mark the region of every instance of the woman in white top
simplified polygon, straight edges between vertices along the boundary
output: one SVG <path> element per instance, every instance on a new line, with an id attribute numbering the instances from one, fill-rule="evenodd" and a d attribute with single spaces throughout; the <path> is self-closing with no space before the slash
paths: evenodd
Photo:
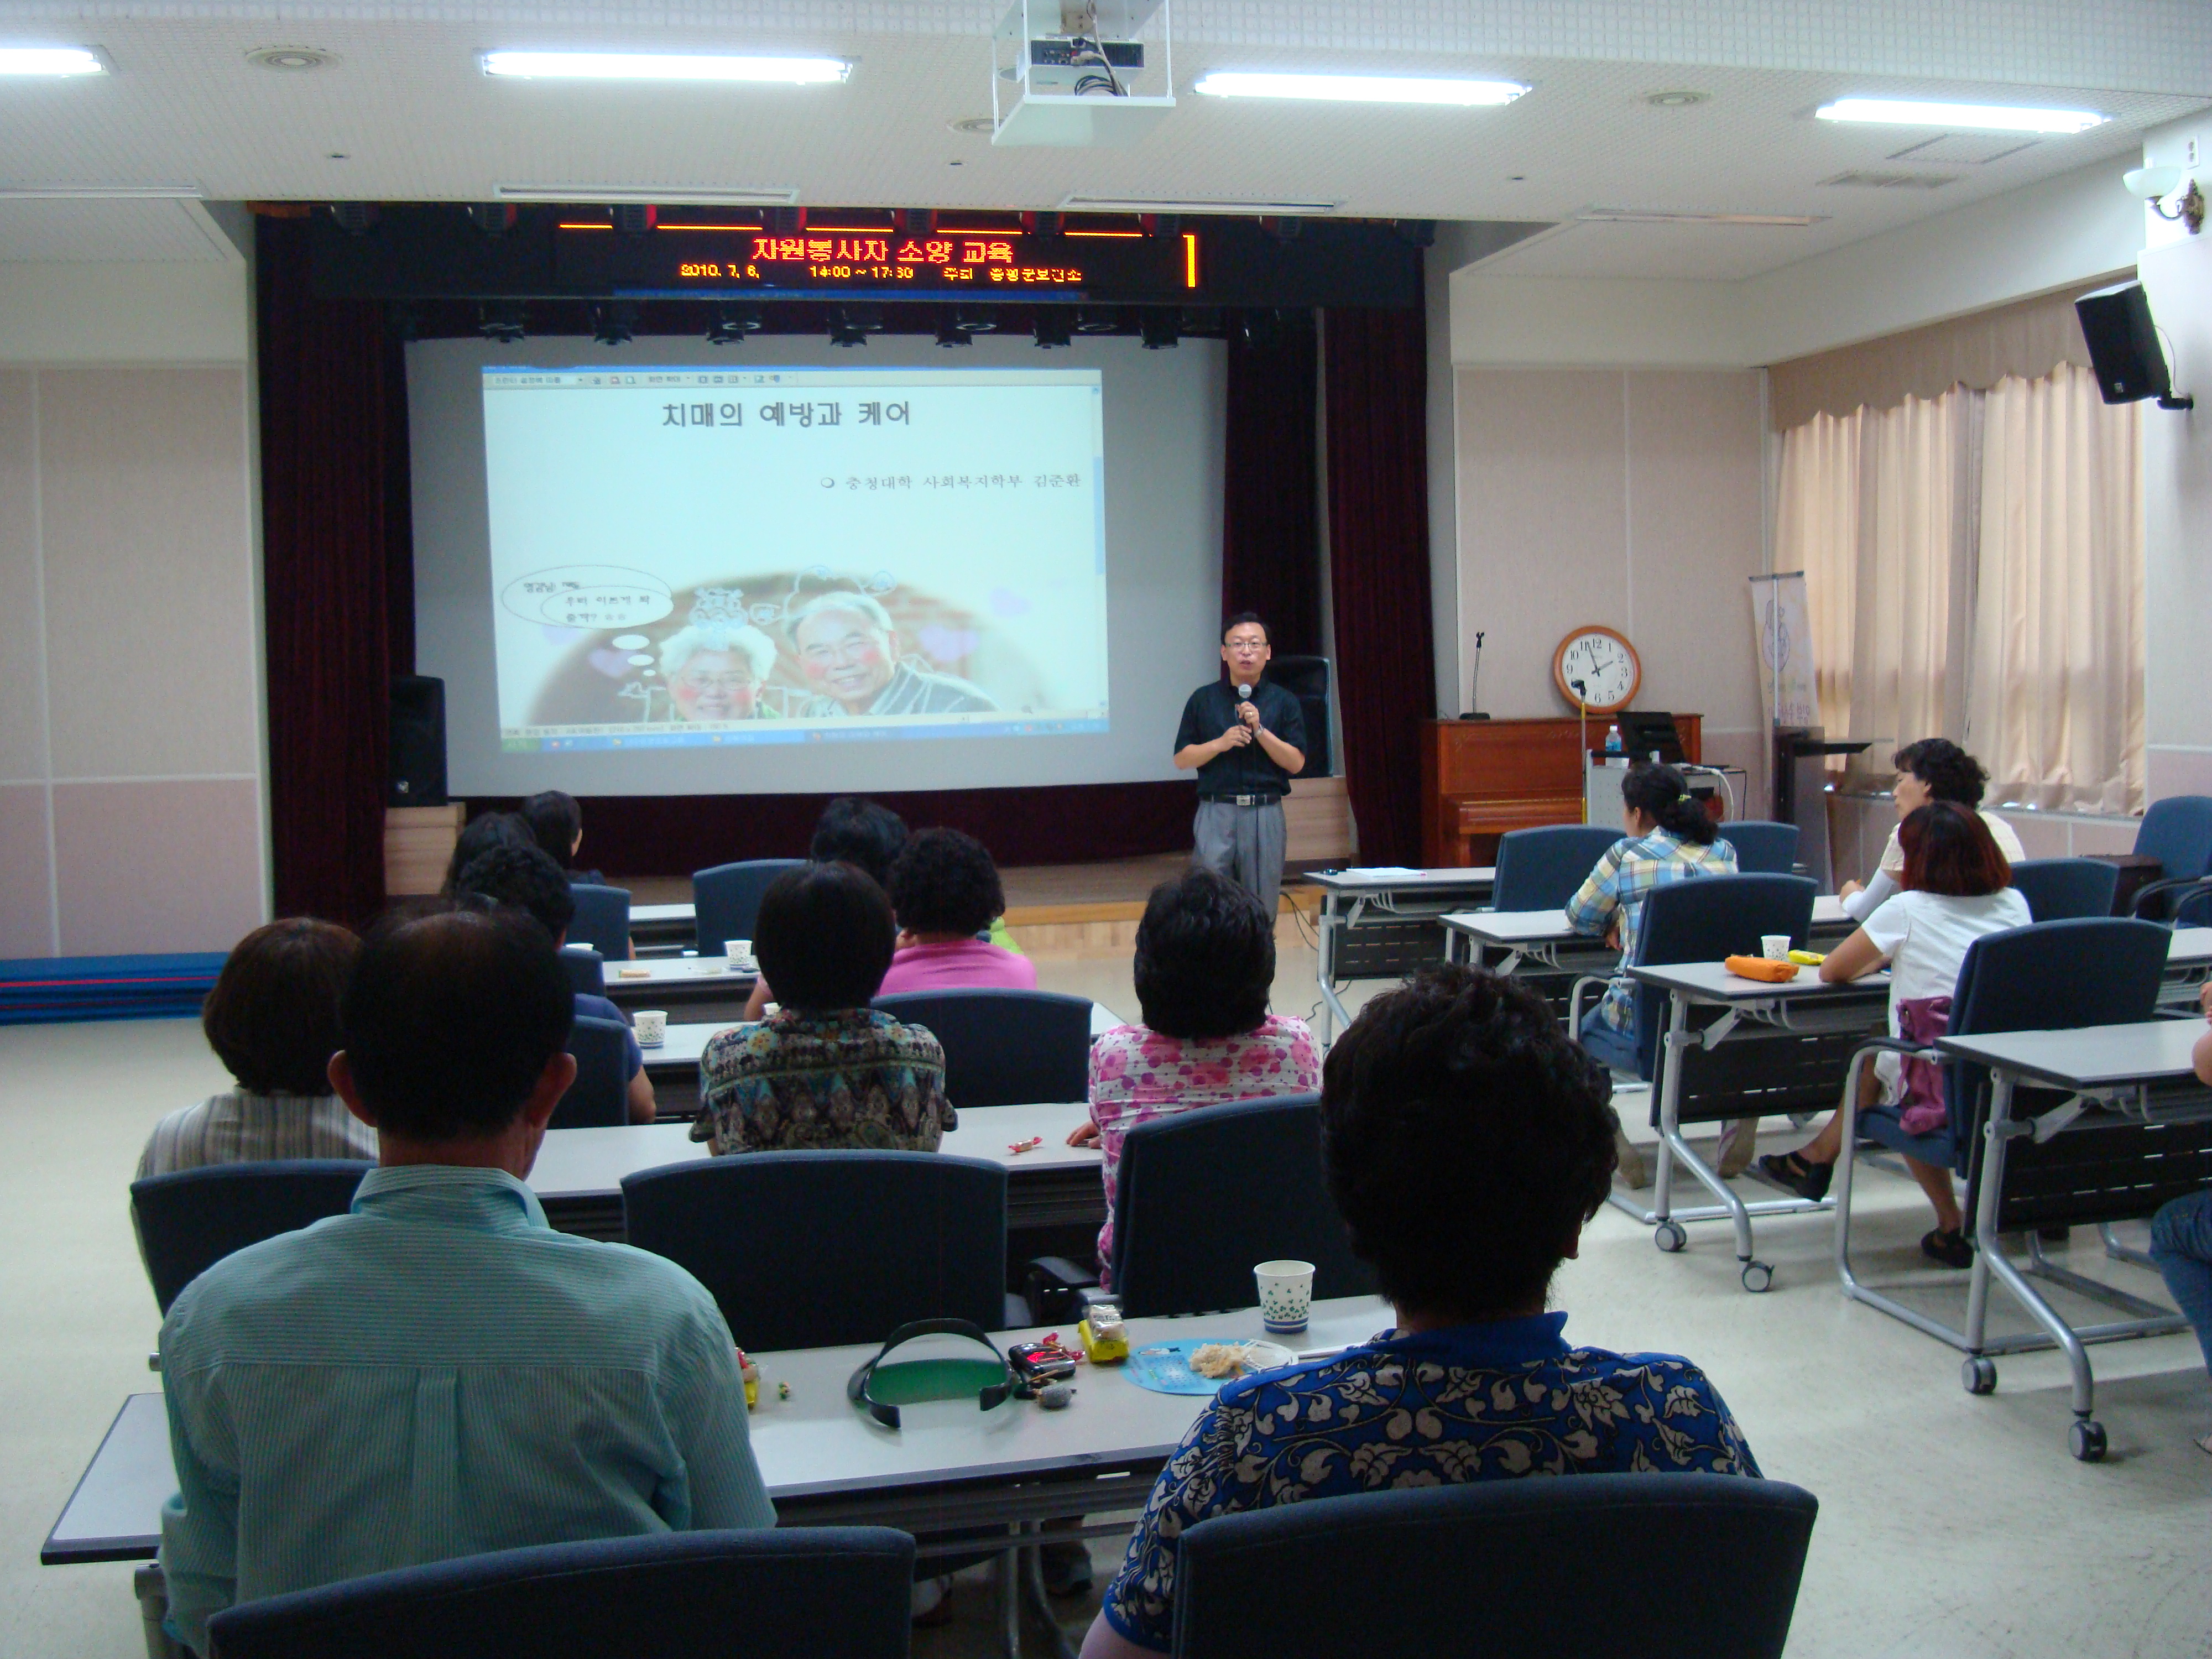
<path id="1" fill-rule="evenodd" d="M 2026 854 L 2011 826 L 2002 818 L 1979 808 L 1987 781 L 1987 772 L 1971 755 L 1947 739 L 1930 737 L 1905 746 L 1893 756 L 1897 773 L 1893 793 L 1899 823 L 1920 807 L 1934 801 L 1951 802 L 1974 810 L 1989 830 L 1999 850 L 2010 863 L 2022 860 Z M 1899 831 L 1893 829 L 1874 878 L 1863 886 L 1852 880 L 1839 889 L 1844 908 L 1852 920 L 1863 922 L 1884 902 L 1900 890 L 1904 858 Z"/>
<path id="2" fill-rule="evenodd" d="M 1942 1030 L 1963 959 L 1975 939 L 2031 923 L 2026 898 L 2010 886 L 2009 864 L 1981 817 L 1966 805 L 1936 801 L 1918 807 L 1899 826 L 1904 862 L 1900 892 L 1883 902 L 1821 964 L 1820 976 L 1828 983 L 1853 981 L 1887 963 L 1892 970 L 1888 1030 L 1899 1036 L 1910 1022 L 1917 1038 Z M 1915 1118 L 1941 1121 L 1940 1085 L 1920 1066 L 1907 1079 L 1897 1054 L 1885 1054 L 1862 1076 L 1862 1109 L 1896 1107 L 1907 1131 L 1922 1133 Z M 1905 1159 L 1935 1209 L 1938 1226 L 1921 1241 L 1924 1254 L 1948 1267 L 1966 1267 L 1972 1261 L 1948 1167 Z M 1839 1114 L 1808 1146 L 1793 1153 L 1760 1159 L 1763 1170 L 1778 1182 L 1811 1199 L 1824 1196 L 1842 1146 Z"/>
<path id="3" fill-rule="evenodd" d="M 355 1119 L 332 1091 L 326 1073 L 331 1057 L 340 1047 L 337 1003 L 361 948 L 356 936 L 343 927 L 304 917 L 273 921 L 248 934 L 234 947 L 203 1008 L 203 1031 L 239 1086 L 163 1117 L 149 1136 L 137 1168 L 138 1179 L 210 1164 L 288 1158 L 377 1158 L 377 1133 Z"/>

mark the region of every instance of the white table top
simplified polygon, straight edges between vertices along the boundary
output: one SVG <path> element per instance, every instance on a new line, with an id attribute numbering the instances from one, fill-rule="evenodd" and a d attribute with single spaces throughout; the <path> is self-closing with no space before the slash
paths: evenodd
<path id="1" fill-rule="evenodd" d="M 2170 940 L 2167 957 L 2169 969 L 2212 963 L 2212 927 L 2174 928 Z"/>
<path id="2" fill-rule="evenodd" d="M 605 1198 L 618 1192 L 623 1177 L 643 1170 L 710 1157 L 707 1145 L 690 1140 L 689 1121 L 550 1131 L 544 1139 L 527 1182 L 541 1200 Z M 943 1138 L 940 1152 L 999 1163 L 1014 1177 L 1050 1170 L 1100 1167 L 1098 1148 L 1066 1146 L 1066 1136 L 1089 1116 L 1084 1103 L 1047 1103 L 965 1109 L 959 1113 L 959 1126 Z M 1030 1152 L 1014 1154 L 1011 1146 L 1040 1136 L 1044 1143 Z"/>
<path id="3" fill-rule="evenodd" d="M 698 1065 L 707 1042 L 715 1033 L 733 1028 L 732 1021 L 678 1023 L 671 1021 L 666 1026 L 664 1042 L 642 1050 L 647 1067 L 658 1069 Z M 1121 1024 L 1118 1016 L 1101 1004 L 1091 1004 L 1091 1034 L 1094 1038 Z"/>
<path id="4" fill-rule="evenodd" d="M 2136 1082 L 2153 1082 L 2193 1076 L 2192 1050 L 2209 1028 L 2203 1020 L 2172 1019 L 2063 1030 L 1938 1038 L 1937 1047 L 1946 1053 L 2006 1068 L 2020 1074 L 2075 1091 Z"/>
<path id="5" fill-rule="evenodd" d="M 709 984 L 735 991 L 748 990 L 757 975 L 751 972 L 732 973 L 727 957 L 718 956 L 650 957 L 630 960 L 607 960 L 603 965 L 603 982 L 607 992 L 633 992 L 655 987 Z"/>
<path id="6" fill-rule="evenodd" d="M 812 1495 L 883 1492 L 956 1480 L 1004 1478 L 1169 1455 L 1206 1401 L 1202 1396 L 1159 1395 L 1139 1388 L 1115 1368 L 1079 1367 L 1074 1404 L 1056 1413 L 1017 1400 L 984 1413 L 970 1403 L 947 1401 L 903 1407 L 902 1429 L 884 1429 L 847 1402 L 845 1381 L 876 1349 L 869 1346 L 752 1354 L 763 1374 L 758 1404 L 750 1419 L 750 1443 L 772 1498 L 781 1502 Z M 177 1490 L 164 1404 L 159 1393 L 131 1395 L 49 1537 L 48 1547 L 65 1559 L 149 1559 L 157 1547 L 160 1507 Z M 1390 1310 L 1377 1297 L 1318 1302 L 1300 1351 L 1338 1348 L 1364 1340 L 1393 1323 Z M 1261 1334 L 1256 1308 L 1231 1313 L 1129 1322 L 1133 1345 L 1174 1337 L 1241 1340 Z M 789 1400 L 777 1398 L 780 1382 L 790 1386 Z M 1007 1333 L 1003 1341 L 1045 1333 Z"/>
<path id="7" fill-rule="evenodd" d="M 1443 926 L 1492 946 L 1518 948 L 1549 943 L 1566 943 L 1580 938 L 1595 942 L 1594 936 L 1578 934 L 1569 924 L 1564 908 L 1526 911 L 1464 911 L 1449 913 L 1438 919 Z M 1838 897 L 1825 896 L 1814 899 L 1812 920 L 1814 927 L 1844 925 L 1850 921 Z M 2212 929 L 2200 930 L 2212 935 Z"/>
<path id="8" fill-rule="evenodd" d="M 696 905 L 688 902 L 631 906 L 629 915 L 633 924 L 656 925 L 696 923 Z"/>
<path id="9" fill-rule="evenodd" d="M 1377 867 L 1312 872 L 1301 878 L 1331 890 L 1355 893 L 1486 887 L 1494 884 L 1494 866 L 1425 869 Z"/>
<path id="10" fill-rule="evenodd" d="M 1745 978 L 1732 973 L 1717 962 L 1630 967 L 1626 971 L 1635 979 L 1669 990 L 1682 989 L 1698 998 L 1715 1000 L 1748 1001 L 1832 997 L 1876 993 L 1887 998 L 1890 981 L 1887 969 L 1866 975 L 1852 981 L 1832 983 L 1820 980 L 1817 968 L 1802 966 L 1795 980 L 1778 983 Z"/>

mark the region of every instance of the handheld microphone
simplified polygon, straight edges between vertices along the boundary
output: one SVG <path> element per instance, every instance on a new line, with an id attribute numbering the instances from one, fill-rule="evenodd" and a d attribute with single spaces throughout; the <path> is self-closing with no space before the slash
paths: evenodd
<path id="1" fill-rule="evenodd" d="M 1249 701 L 1255 688 L 1250 684 L 1238 684 L 1235 688 L 1240 701 Z"/>

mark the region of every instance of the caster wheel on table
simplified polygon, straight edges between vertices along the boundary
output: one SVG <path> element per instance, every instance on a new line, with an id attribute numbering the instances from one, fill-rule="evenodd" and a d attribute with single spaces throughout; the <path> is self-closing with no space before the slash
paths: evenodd
<path id="1" fill-rule="evenodd" d="M 1743 1289 L 1751 1293 L 1763 1293 L 1770 1289 L 1772 1280 L 1772 1269 L 1771 1265 L 1754 1261 L 1746 1262 L 1741 1270 L 1741 1278 Z"/>
<path id="2" fill-rule="evenodd" d="M 1663 1253 L 1677 1253 L 1685 1249 L 1687 1240 L 1686 1230 L 1679 1224 L 1670 1219 L 1659 1222 L 1655 1229 L 1654 1240 L 1656 1247 Z"/>
<path id="3" fill-rule="evenodd" d="M 1994 1362 L 1986 1357 L 1973 1356 L 1963 1362 L 1961 1369 L 1961 1384 L 1971 1395 L 1986 1395 L 1995 1392 L 1997 1380 Z"/>
<path id="4" fill-rule="evenodd" d="M 2093 1419 L 2080 1419 L 2072 1425 L 2069 1431 L 2069 1445 L 2073 1456 L 2079 1461 L 2094 1462 L 2102 1461 L 2107 1449 L 2106 1431 L 2101 1424 Z"/>

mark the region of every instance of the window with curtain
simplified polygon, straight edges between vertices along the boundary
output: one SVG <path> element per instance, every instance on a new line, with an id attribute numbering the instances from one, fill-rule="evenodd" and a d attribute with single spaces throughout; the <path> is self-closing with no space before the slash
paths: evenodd
<path id="1" fill-rule="evenodd" d="M 1893 407 L 1814 415 L 1782 436 L 1775 568 L 1805 571 L 1822 721 L 1828 732 L 1900 742 L 1942 734 L 1968 745 L 1991 771 L 1990 799 L 2045 808 L 2121 813 L 2142 810 L 2144 624 L 2138 411 L 2102 404 L 2091 372 L 2064 362 L 2039 379 L 2008 374 L 1986 392 L 1959 386 L 1932 399 L 1907 396 Z"/>

